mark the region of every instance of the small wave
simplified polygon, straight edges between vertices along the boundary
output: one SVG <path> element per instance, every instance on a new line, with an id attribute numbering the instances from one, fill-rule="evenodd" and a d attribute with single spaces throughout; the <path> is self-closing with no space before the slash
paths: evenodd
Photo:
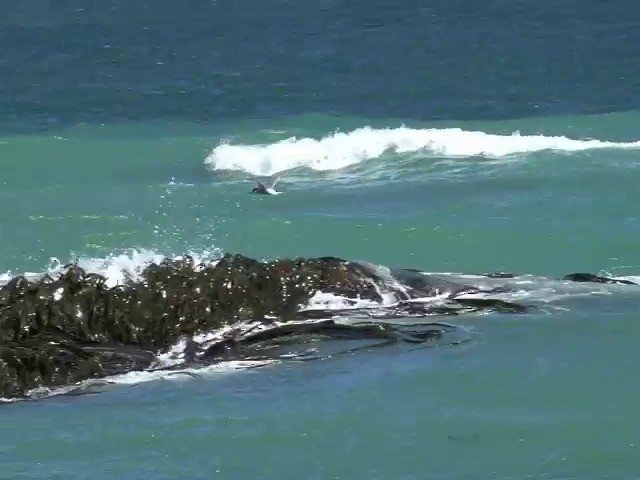
<path id="1" fill-rule="evenodd" d="M 8 398 L 0 397 L 0 404 L 7 403 L 14 403 L 26 400 L 33 400 L 68 395 L 76 395 L 101 391 L 114 386 L 134 386 L 148 382 L 161 381 L 183 381 L 195 378 L 204 378 L 222 376 L 242 370 L 266 366 L 277 363 L 277 360 L 262 360 L 256 361 L 246 360 L 228 361 L 228 362 L 204 366 L 183 368 L 172 370 L 152 370 L 134 371 L 118 375 L 110 376 L 98 379 L 90 379 L 71 385 L 50 388 L 46 387 L 39 387 L 29 391 L 24 398 Z"/>
<path id="2" fill-rule="evenodd" d="M 436 156 L 455 157 L 482 156 L 492 158 L 498 158 L 517 154 L 530 153 L 548 150 L 566 152 L 608 148 L 628 149 L 640 148 L 640 142 L 615 142 L 592 139 L 572 139 L 562 136 L 522 135 L 518 132 L 508 135 L 491 134 L 480 131 L 467 131 L 459 128 L 431 129 L 417 129 L 405 127 L 377 129 L 366 126 L 347 133 L 337 132 L 319 139 L 291 137 L 271 144 L 237 145 L 223 143 L 215 147 L 205 160 L 205 164 L 216 171 L 233 170 L 242 171 L 256 175 L 270 175 L 300 167 L 310 168 L 319 171 L 338 170 L 371 159 L 377 158 L 387 152 L 405 153 L 422 152 Z"/>

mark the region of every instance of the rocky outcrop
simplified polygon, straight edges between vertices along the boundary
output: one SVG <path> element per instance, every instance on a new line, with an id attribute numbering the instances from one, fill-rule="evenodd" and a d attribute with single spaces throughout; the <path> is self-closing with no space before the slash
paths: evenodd
<path id="1" fill-rule="evenodd" d="M 191 258 L 151 265 L 145 269 L 139 281 L 130 281 L 114 288 L 107 288 L 105 277 L 85 271 L 77 266 L 70 266 L 57 280 L 47 276 L 35 282 L 22 277 L 15 277 L 0 289 L 0 397 L 22 396 L 27 390 L 40 386 L 54 386 L 146 367 L 152 362 L 155 353 L 173 344 L 181 337 L 218 329 L 230 324 L 249 320 L 269 322 L 268 318 L 288 318 L 318 290 L 324 289 L 347 296 L 360 296 L 373 299 L 379 298 L 375 285 L 349 267 L 347 263 L 333 258 L 286 260 L 264 263 L 242 256 L 224 256 L 215 266 L 194 265 Z"/>
<path id="2" fill-rule="evenodd" d="M 452 315 L 478 311 L 492 311 L 516 314 L 526 312 L 529 307 L 497 299 L 461 297 L 469 293 L 504 293 L 504 287 L 482 292 L 474 287 L 448 282 L 412 269 L 378 271 L 375 266 L 350 262 L 337 258 L 285 259 L 263 262 L 240 255 L 226 255 L 215 264 L 195 265 L 190 256 L 149 265 L 137 279 L 129 278 L 125 284 L 109 288 L 104 277 L 70 264 L 59 277 L 45 276 L 36 280 L 17 276 L 0 288 L 0 397 L 20 397 L 37 387 L 54 387 L 130 371 L 158 367 L 157 358 L 182 341 L 185 346 L 180 358 L 187 362 L 213 362 L 259 356 L 267 344 L 272 348 L 277 341 L 315 334 L 323 338 L 376 338 L 384 342 L 402 341 L 421 342 L 437 337 L 442 332 L 435 328 L 420 331 L 367 322 L 348 326 L 335 321 L 342 313 L 378 319 Z M 365 299 L 382 305 L 383 297 L 396 299 L 392 305 L 378 310 L 351 308 L 346 312 L 304 308 L 317 292 L 331 293 L 360 302 Z M 574 274 L 572 281 L 601 281 L 603 277 Z M 415 302 L 416 298 L 431 297 L 444 294 L 445 300 L 437 302 Z M 192 339 L 205 334 L 213 334 L 206 344 Z M 508 274 L 486 274 L 492 278 L 510 278 Z"/>

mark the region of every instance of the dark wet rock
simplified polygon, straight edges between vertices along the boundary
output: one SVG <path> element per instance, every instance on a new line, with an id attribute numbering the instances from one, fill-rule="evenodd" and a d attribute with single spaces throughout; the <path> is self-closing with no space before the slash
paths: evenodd
<path id="1" fill-rule="evenodd" d="M 483 273 L 482 275 L 488 278 L 505 279 L 510 279 L 515 277 L 515 274 L 506 272 L 492 272 L 490 273 Z"/>
<path id="2" fill-rule="evenodd" d="M 81 380 L 103 376 L 104 372 L 100 364 L 98 356 L 85 352 L 72 343 L 43 342 L 36 336 L 25 341 L 21 344 L 9 343 L 0 347 L 0 391 L 4 397 L 14 397 L 24 395 L 27 391 L 41 386 L 70 384 Z"/>
<path id="3" fill-rule="evenodd" d="M 520 314 L 525 313 L 529 310 L 526 306 L 515 303 L 496 299 L 484 298 L 458 298 L 456 300 L 459 304 L 479 310 L 488 310 L 506 313 Z"/>
<path id="4" fill-rule="evenodd" d="M 475 287 L 452 282 L 430 274 L 425 274 L 417 269 L 401 269 L 393 270 L 393 274 L 400 282 L 413 290 L 413 297 L 423 296 L 425 297 L 446 294 L 454 295 L 478 290 Z"/>
<path id="5" fill-rule="evenodd" d="M 609 277 L 600 276 L 588 273 L 573 273 L 565 276 L 562 280 L 566 280 L 576 282 L 586 282 L 608 284 L 618 284 L 633 285 L 637 285 L 636 283 L 628 280 L 611 278 Z"/>
<path id="6" fill-rule="evenodd" d="M 447 294 L 453 299 L 461 295 L 466 294 L 483 293 L 487 294 L 508 293 L 513 290 L 503 286 L 496 287 L 489 289 L 481 289 L 477 287 L 443 279 L 436 275 L 428 274 L 415 269 L 404 268 L 402 269 L 396 269 L 392 271 L 394 277 L 407 287 L 411 288 L 411 298 L 422 296 L 426 297 Z M 490 278 L 514 278 L 512 274 L 496 274 L 482 274 Z"/>
<path id="7" fill-rule="evenodd" d="M 180 340 L 186 340 L 182 360 L 195 363 L 264 356 L 266 344 L 313 335 L 319 338 L 378 338 L 381 342 L 412 341 L 435 337 L 438 333 L 399 333 L 398 327 L 375 325 L 344 326 L 331 320 L 341 312 L 303 310 L 313 295 L 321 291 L 360 301 L 364 299 L 380 303 L 384 292 L 393 294 L 398 301 L 394 316 L 420 316 L 464 313 L 478 310 L 521 313 L 526 307 L 495 300 L 457 299 L 461 293 L 478 292 L 475 288 L 421 275 L 407 268 L 394 276 L 369 264 L 348 262 L 334 257 L 287 259 L 262 262 L 240 255 L 227 255 L 214 265 L 196 265 L 189 256 L 148 265 L 138 281 L 130 278 L 123 284 L 109 289 L 105 278 L 71 263 L 57 279 L 47 275 L 36 281 L 17 276 L 0 288 L 0 397 L 20 397 L 36 387 L 53 387 L 153 367 L 158 354 L 166 351 Z M 438 306 L 407 303 L 409 299 L 443 293 L 451 293 L 446 303 Z M 195 343 L 194 336 L 230 327 L 227 335 L 206 345 Z M 253 322 L 253 329 L 243 330 L 240 326 Z M 370 312 L 366 312 L 371 318 L 384 318 Z"/>

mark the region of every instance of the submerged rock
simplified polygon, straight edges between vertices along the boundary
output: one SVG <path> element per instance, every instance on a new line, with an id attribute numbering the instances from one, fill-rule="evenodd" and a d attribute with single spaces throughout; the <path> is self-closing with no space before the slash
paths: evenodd
<path id="1" fill-rule="evenodd" d="M 573 273 L 565 276 L 562 280 L 566 280 L 576 282 L 586 282 L 593 283 L 614 284 L 637 285 L 636 283 L 629 280 L 623 279 L 619 279 L 608 277 L 600 276 L 588 273 Z"/>
<path id="2" fill-rule="evenodd" d="M 462 293 L 477 292 L 475 288 L 422 277 L 407 270 L 397 279 L 387 274 L 378 275 L 373 268 L 337 258 L 284 259 L 262 262 L 240 255 L 226 255 L 214 265 L 195 265 L 190 256 L 149 265 L 138 280 L 130 279 L 125 284 L 109 288 L 104 277 L 71 264 L 57 279 L 46 276 L 36 281 L 17 276 L 0 288 L 0 397 L 20 397 L 36 387 L 54 387 L 149 367 L 157 364 L 157 356 L 183 339 L 187 345 L 181 354 L 184 361 L 219 361 L 259 355 L 256 348 L 268 339 L 272 349 L 274 340 L 318 334 L 334 338 L 377 338 L 387 341 L 416 341 L 436 337 L 435 333 L 396 334 L 394 328 L 379 326 L 343 326 L 331 319 L 340 312 L 304 309 L 317 292 L 329 293 L 358 302 L 366 300 L 381 304 L 384 296 L 395 298 L 398 304 L 382 313 L 382 317 L 454 314 L 483 310 L 522 313 L 527 307 L 503 301 L 455 298 Z M 440 294 L 450 292 L 447 302 L 430 306 L 406 301 L 419 297 Z M 213 332 L 223 332 L 205 345 L 194 345 L 193 337 Z"/>

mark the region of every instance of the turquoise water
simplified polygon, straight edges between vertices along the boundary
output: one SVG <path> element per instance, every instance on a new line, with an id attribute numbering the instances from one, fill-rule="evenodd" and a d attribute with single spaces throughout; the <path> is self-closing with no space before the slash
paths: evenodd
<path id="1" fill-rule="evenodd" d="M 436 272 L 506 271 L 535 275 L 527 286 L 545 309 L 518 317 L 494 315 L 459 317 L 454 322 L 471 330 L 472 340 L 461 345 L 412 350 L 395 347 L 299 364 L 283 363 L 257 369 L 213 368 L 194 376 L 124 377 L 93 395 L 52 397 L 41 401 L 5 404 L 0 410 L 0 478 L 256 478 L 425 479 L 525 478 L 630 479 L 640 476 L 638 389 L 636 382 L 639 293 L 631 286 L 588 285 L 573 289 L 549 280 L 577 270 L 640 279 L 638 194 L 640 171 L 637 5 L 629 2 L 483 2 L 382 3 L 321 1 L 314 5 L 267 1 L 132 4 L 112 0 L 90 8 L 76 0 L 57 6 L 31 0 L 7 8 L 0 22 L 0 43 L 10 46 L 0 56 L 0 277 L 45 270 L 79 256 L 82 265 L 117 279 L 122 268 L 134 272 L 148 261 L 189 252 L 206 259 L 232 251 L 260 258 L 327 255 Z M 281 175 L 278 197 L 249 195 L 254 175 Z"/>

